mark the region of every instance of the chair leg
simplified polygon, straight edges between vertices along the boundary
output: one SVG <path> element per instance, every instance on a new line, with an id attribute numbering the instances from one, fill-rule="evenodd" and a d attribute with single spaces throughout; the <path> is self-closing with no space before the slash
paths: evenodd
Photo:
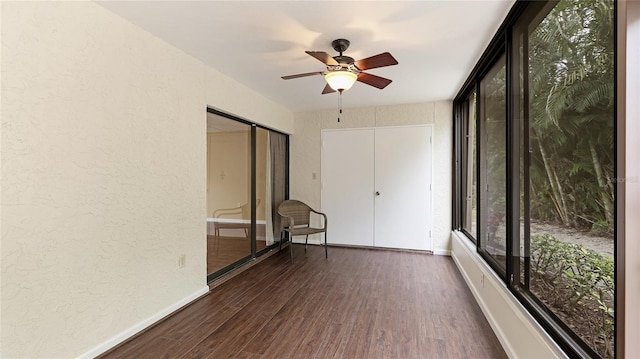
<path id="1" fill-rule="evenodd" d="M 284 238 L 282 231 L 280 234 L 281 234 L 279 242 L 279 251 L 281 251 L 282 242 Z"/>
<path id="2" fill-rule="evenodd" d="M 326 230 L 324 234 L 325 240 L 325 258 L 329 259 L 328 258 L 328 254 L 327 243 L 327 235 Z"/>
<path id="3" fill-rule="evenodd" d="M 306 235 L 305 240 L 305 253 L 307 249 L 308 239 L 308 235 Z"/>
<path id="4" fill-rule="evenodd" d="M 294 261 L 293 258 L 293 245 L 292 238 L 294 237 L 290 235 L 289 238 L 290 255 L 290 258 L 292 265 Z"/>

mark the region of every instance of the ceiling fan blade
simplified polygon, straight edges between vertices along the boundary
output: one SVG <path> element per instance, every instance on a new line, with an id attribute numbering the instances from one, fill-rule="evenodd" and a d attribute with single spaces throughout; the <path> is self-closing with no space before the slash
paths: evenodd
<path id="1" fill-rule="evenodd" d="M 339 63 L 332 57 L 327 53 L 322 51 L 305 51 L 306 53 L 322 62 L 327 65 L 339 65 Z"/>
<path id="2" fill-rule="evenodd" d="M 382 67 L 394 65 L 398 64 L 398 62 L 389 52 L 385 52 L 380 54 L 363 59 L 359 60 L 354 63 L 357 68 L 362 71 L 369 69 Z"/>
<path id="3" fill-rule="evenodd" d="M 322 94 L 326 94 L 334 92 L 337 92 L 334 89 L 329 86 L 329 84 L 327 84 L 324 88 L 322 92 Z"/>
<path id="4" fill-rule="evenodd" d="M 311 72 L 309 73 L 304 73 L 292 75 L 284 76 L 281 78 L 285 80 L 297 78 L 310 76 L 317 75 L 322 75 L 322 72 Z"/>
<path id="5" fill-rule="evenodd" d="M 392 82 L 392 80 L 378 76 L 362 72 L 358 75 L 357 81 L 362 82 L 379 89 L 383 89 L 387 86 Z"/>

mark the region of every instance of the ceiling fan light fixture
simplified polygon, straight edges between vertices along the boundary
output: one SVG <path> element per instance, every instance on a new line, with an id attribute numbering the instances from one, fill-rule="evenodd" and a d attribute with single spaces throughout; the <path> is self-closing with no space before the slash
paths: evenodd
<path id="1" fill-rule="evenodd" d="M 342 70 L 328 72 L 324 76 L 326 81 L 331 88 L 337 91 L 341 92 L 350 89 L 357 80 L 357 75 L 350 71 Z"/>

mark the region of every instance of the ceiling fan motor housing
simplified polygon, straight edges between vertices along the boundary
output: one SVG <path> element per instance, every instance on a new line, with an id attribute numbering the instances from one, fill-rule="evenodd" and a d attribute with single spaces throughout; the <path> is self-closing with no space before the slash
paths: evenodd
<path id="1" fill-rule="evenodd" d="M 335 56 L 333 57 L 338 63 L 343 64 L 350 64 L 355 62 L 355 61 L 352 57 L 340 55 L 339 56 Z"/>
<path id="2" fill-rule="evenodd" d="M 342 53 L 346 51 L 350 45 L 350 41 L 346 39 L 337 39 L 332 41 L 332 46 L 334 50 L 340 53 L 340 56 L 342 56 Z"/>

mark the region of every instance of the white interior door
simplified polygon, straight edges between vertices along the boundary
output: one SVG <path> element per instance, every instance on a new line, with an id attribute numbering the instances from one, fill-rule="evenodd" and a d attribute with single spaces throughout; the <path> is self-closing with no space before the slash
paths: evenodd
<path id="1" fill-rule="evenodd" d="M 431 126 L 413 126 L 411 127 L 390 127 L 376 128 L 375 135 L 375 192 L 380 194 L 375 197 L 375 235 L 374 246 L 381 247 L 426 250 L 431 250 L 431 171 L 432 163 L 431 142 L 432 130 Z"/>
<path id="2" fill-rule="evenodd" d="M 322 154 L 321 158 L 322 180 L 322 211 L 327 214 L 329 223 L 327 241 L 332 244 L 354 245 L 423 250 L 431 250 L 431 177 L 432 159 L 431 146 L 432 126 L 409 126 L 343 130 L 328 130 L 322 132 Z"/>
<path id="3" fill-rule="evenodd" d="M 373 220 L 374 190 L 374 129 L 359 129 L 355 130 L 322 131 L 321 178 L 322 184 L 321 197 L 322 211 L 326 213 L 328 218 L 328 225 L 327 242 L 332 244 L 373 246 L 374 230 Z"/>

